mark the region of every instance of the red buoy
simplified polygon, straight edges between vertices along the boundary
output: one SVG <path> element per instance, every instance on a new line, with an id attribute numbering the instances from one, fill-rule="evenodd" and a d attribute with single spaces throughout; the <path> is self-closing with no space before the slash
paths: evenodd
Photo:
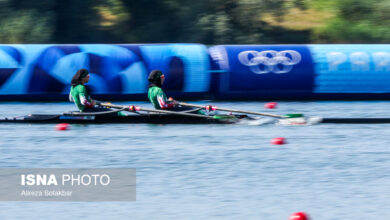
<path id="1" fill-rule="evenodd" d="M 59 123 L 61 124 L 57 124 L 55 128 L 57 130 L 62 130 L 60 131 L 67 130 L 71 127 L 70 126 L 68 123 Z"/>
<path id="2" fill-rule="evenodd" d="M 281 137 L 276 137 L 278 138 L 273 138 L 271 141 L 272 144 L 277 145 L 281 145 L 286 144 L 286 142 L 285 138 Z"/>
<path id="3" fill-rule="evenodd" d="M 308 215 L 304 212 L 299 212 L 295 213 L 294 212 L 291 216 L 290 214 L 289 220 L 310 220 Z"/>
<path id="4" fill-rule="evenodd" d="M 272 109 L 276 108 L 277 104 L 276 102 L 268 102 L 270 103 L 266 103 L 264 106 L 265 108 Z"/>

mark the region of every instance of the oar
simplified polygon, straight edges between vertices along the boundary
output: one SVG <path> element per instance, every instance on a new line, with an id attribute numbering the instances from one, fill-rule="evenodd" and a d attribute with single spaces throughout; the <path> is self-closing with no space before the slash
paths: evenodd
<path id="1" fill-rule="evenodd" d="M 211 119 L 218 119 L 212 116 L 209 116 L 197 114 L 188 113 L 171 111 L 165 110 L 150 109 L 137 106 L 124 106 L 107 103 L 98 103 L 98 105 L 106 107 L 114 108 L 118 109 L 122 109 L 125 111 L 133 112 L 138 111 L 144 111 L 149 112 L 162 113 L 176 115 L 186 116 L 202 118 Z"/>
<path id="2" fill-rule="evenodd" d="M 272 117 L 281 119 L 292 118 L 303 117 L 303 115 L 301 114 L 294 114 L 280 115 L 270 114 L 268 113 L 254 112 L 242 110 L 238 110 L 223 108 L 218 108 L 214 106 L 205 106 L 193 104 L 191 104 L 183 102 L 178 102 L 178 104 L 183 106 L 194 107 L 199 108 L 216 110 L 232 112 L 248 114 L 264 116 Z"/>
<path id="3" fill-rule="evenodd" d="M 124 111 L 125 109 L 123 108 L 121 109 L 114 110 L 110 111 L 96 112 L 67 112 L 63 113 L 64 115 L 75 116 L 91 116 L 102 115 L 106 115 L 121 112 L 119 111 Z"/>

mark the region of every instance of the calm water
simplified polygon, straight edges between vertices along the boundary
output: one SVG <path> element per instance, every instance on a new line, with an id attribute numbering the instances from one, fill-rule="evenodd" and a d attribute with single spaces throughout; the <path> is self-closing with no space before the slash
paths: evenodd
<path id="1" fill-rule="evenodd" d="M 102 125 L 72 126 L 71 131 L 54 131 L 54 125 L 24 125 L 0 124 L 0 167 L 24 167 L 95 168 L 128 167 L 137 169 L 137 202 L 0 202 L 0 219 L 243 219 L 284 220 L 295 211 L 305 211 L 315 220 L 325 220 L 390 219 L 390 125 L 358 125 L 324 124 L 308 126 L 286 126 L 271 124 L 255 126 L 239 125 Z M 281 114 L 288 113 L 303 113 L 308 116 L 341 117 L 390 117 L 390 102 L 280 102 L 277 110 L 265 110 L 262 102 L 216 103 L 222 107 L 230 107 Z M 70 103 L 0 103 L 0 116 L 12 116 L 30 113 L 57 113 L 75 108 Z M 281 146 L 270 145 L 270 139 L 281 136 L 287 138 L 288 144 Z M 149 107 L 148 103 L 137 103 Z"/>

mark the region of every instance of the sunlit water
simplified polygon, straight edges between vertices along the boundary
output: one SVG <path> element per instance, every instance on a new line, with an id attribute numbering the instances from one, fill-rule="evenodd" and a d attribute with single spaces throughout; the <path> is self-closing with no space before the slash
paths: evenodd
<path id="1" fill-rule="evenodd" d="M 137 200 L 133 202 L 0 202 L 0 219 L 245 219 L 284 220 L 295 211 L 305 211 L 315 220 L 325 220 L 390 219 L 390 124 L 365 125 L 321 124 L 309 126 L 287 126 L 268 124 L 254 126 L 246 125 L 155 125 L 139 124 L 73 125 L 69 131 L 55 131 L 54 125 L 0 124 L 0 167 L 44 168 L 48 167 L 69 168 L 109 168 L 120 167 L 137 168 Z M 292 113 L 303 113 L 308 116 L 337 117 L 390 117 L 390 102 L 280 102 L 276 110 L 265 110 L 262 102 L 235 102 L 231 103 L 216 103 L 222 107 L 228 107 L 279 114 Z M 13 116 L 31 113 L 56 113 L 74 109 L 70 103 L 0 103 L 0 116 Z M 288 144 L 281 146 L 270 145 L 270 140 L 275 137 L 286 137 Z M 149 107 L 149 103 L 135 103 Z"/>

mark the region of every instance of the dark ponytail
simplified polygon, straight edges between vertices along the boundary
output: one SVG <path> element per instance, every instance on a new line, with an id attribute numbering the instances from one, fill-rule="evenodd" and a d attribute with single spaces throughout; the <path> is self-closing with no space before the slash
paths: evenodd
<path id="1" fill-rule="evenodd" d="M 80 84 L 82 84 L 82 80 L 89 74 L 88 70 L 84 69 L 79 69 L 73 77 L 71 81 L 71 85 L 72 87 L 76 86 Z"/>

